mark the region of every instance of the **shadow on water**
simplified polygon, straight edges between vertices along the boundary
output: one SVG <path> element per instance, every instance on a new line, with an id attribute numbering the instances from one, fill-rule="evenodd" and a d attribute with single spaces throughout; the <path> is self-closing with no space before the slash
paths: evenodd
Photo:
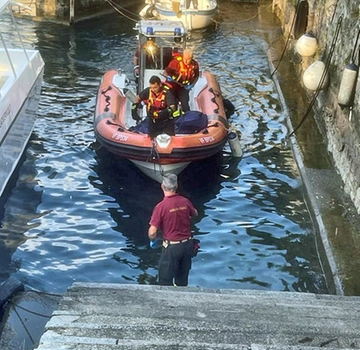
<path id="1" fill-rule="evenodd" d="M 143 271 L 137 279 L 138 283 L 156 283 L 156 275 L 149 275 L 146 271 L 151 267 L 156 270 L 160 254 L 159 250 L 151 250 L 149 255 L 147 231 L 149 226 L 149 221 L 154 207 L 163 197 L 163 193 L 159 184 L 143 174 L 130 162 L 124 159 L 119 159 L 102 148 L 96 152 L 96 164 L 92 167 L 97 176 L 89 178 L 90 182 L 105 195 L 114 198 L 115 202 L 119 204 L 119 208 L 110 209 L 109 212 L 116 225 L 113 229 L 128 238 L 125 250 L 138 258 L 138 263 L 132 263 L 126 259 L 121 258 L 120 252 L 114 254 L 113 259 L 122 264 L 127 264 Z M 179 176 L 179 185 L 178 192 L 191 200 L 199 211 L 200 217 L 202 216 L 204 202 L 209 201 L 217 195 L 220 189 L 220 156 L 215 156 L 209 159 L 190 164 Z M 194 229 L 194 235 L 199 230 Z"/>
<path id="2" fill-rule="evenodd" d="M 99 178 L 89 179 L 96 188 L 100 189 L 104 194 L 113 197 L 121 207 L 121 211 L 111 211 L 111 216 L 117 224 L 116 229 L 130 239 L 137 245 L 143 245 L 147 243 L 147 239 L 145 233 L 148 226 L 148 220 L 151 215 L 152 208 L 162 197 L 162 193 L 159 184 L 140 173 L 130 162 L 125 159 L 119 159 L 102 148 L 97 154 L 97 163 L 93 168 Z M 100 185 L 97 180 L 101 180 Z"/>
<path id="3" fill-rule="evenodd" d="M 0 199 L 0 284 L 7 279 L 21 267 L 21 262 L 13 257 L 13 254 L 19 246 L 26 241 L 25 234 L 29 228 L 28 220 L 37 217 L 36 209 L 41 201 L 41 194 L 34 191 L 35 182 L 34 181 L 36 173 L 34 166 L 33 160 L 29 153 L 27 148 L 4 191 Z"/>

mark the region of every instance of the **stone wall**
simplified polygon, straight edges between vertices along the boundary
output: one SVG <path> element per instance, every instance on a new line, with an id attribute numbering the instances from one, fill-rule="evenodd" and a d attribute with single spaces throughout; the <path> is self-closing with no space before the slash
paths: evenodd
<path id="1" fill-rule="evenodd" d="M 328 149 L 331 154 L 335 166 L 342 178 L 345 192 L 349 194 L 360 215 L 360 87 L 359 76 L 357 76 L 356 88 L 352 106 L 341 109 L 338 103 L 338 93 L 344 69 L 348 64 L 354 62 L 358 66 L 359 62 L 360 38 L 354 50 L 357 37 L 360 29 L 359 25 L 360 17 L 360 5 L 358 1 L 329 0 L 308 0 L 308 24 L 305 32 L 312 31 L 318 40 L 318 48 L 313 57 L 301 57 L 295 50 L 296 39 L 294 37 L 294 18 L 300 2 L 307 0 L 273 0 L 273 11 L 281 20 L 283 32 L 286 39 L 290 36 L 288 48 L 289 55 L 298 55 L 294 67 L 300 78 L 308 67 L 317 60 L 322 60 L 325 64 L 329 57 L 337 27 L 340 28 L 337 42 L 333 45 L 334 49 L 329 68 L 329 85 L 319 93 L 314 106 L 315 117 L 318 125 L 326 140 Z M 315 91 L 308 91 L 309 102 Z M 351 55 L 355 52 L 354 61 Z"/>
<path id="2" fill-rule="evenodd" d="M 53 19 L 57 21 L 64 22 L 69 21 L 70 14 L 71 0 L 23 0 L 22 3 L 30 7 L 31 11 L 26 10 L 19 8 L 18 10 L 19 14 L 30 16 L 34 18 L 49 20 Z M 103 0 L 73 0 L 75 20 L 94 15 L 98 15 L 105 12 L 114 10 L 113 9 L 110 4 Z M 114 3 L 121 8 L 127 8 L 142 3 L 142 0 L 113 0 Z"/>

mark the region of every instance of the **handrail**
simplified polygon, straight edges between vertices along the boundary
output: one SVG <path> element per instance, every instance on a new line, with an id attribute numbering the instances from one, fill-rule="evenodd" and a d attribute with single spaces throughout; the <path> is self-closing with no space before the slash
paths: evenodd
<path id="1" fill-rule="evenodd" d="M 12 62 L 11 57 L 8 51 L 6 44 L 2 35 L 0 31 L 0 37 L 3 44 L 3 46 L 5 50 L 6 55 L 10 64 L 12 71 L 15 77 L 17 77 L 16 71 Z"/>
<path id="2" fill-rule="evenodd" d="M 24 44 L 21 37 L 14 15 L 12 11 L 12 7 L 10 7 L 14 5 L 19 6 L 21 6 L 25 8 L 29 8 L 28 7 L 20 3 L 9 1 L 6 7 L 7 7 L 11 17 L 12 22 L 16 30 L 18 38 L 19 38 L 21 46 L 21 48 L 25 55 L 28 62 L 31 62 Z M 13 61 L 10 54 L 4 38 L 1 32 L 0 33 L 0 38 L 2 43 L 9 63 L 12 71 L 15 77 L 19 77 L 14 66 Z"/>
<path id="3" fill-rule="evenodd" d="M 30 61 L 30 59 L 28 55 L 22 40 L 17 24 L 11 8 L 12 1 L 11 3 L 10 1 L 9 6 L 9 11 L 11 15 L 12 19 L 13 22 L 16 29 L 16 31 L 20 40 L 21 45 L 24 52 L 29 63 Z M 16 3 L 16 5 L 19 5 L 19 3 Z M 24 6 L 23 4 L 22 6 Z"/>

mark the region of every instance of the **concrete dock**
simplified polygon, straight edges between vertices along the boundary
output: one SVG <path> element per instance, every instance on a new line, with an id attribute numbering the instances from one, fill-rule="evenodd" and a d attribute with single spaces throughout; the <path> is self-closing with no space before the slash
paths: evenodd
<path id="1" fill-rule="evenodd" d="M 297 349 L 360 349 L 360 297 L 350 297 L 334 295 L 320 295 L 308 293 L 276 292 L 249 290 L 218 290 L 189 287 L 171 287 L 142 285 L 74 283 L 67 291 L 46 327 L 37 350 L 99 350 L 122 349 L 243 349 L 262 350 Z"/>

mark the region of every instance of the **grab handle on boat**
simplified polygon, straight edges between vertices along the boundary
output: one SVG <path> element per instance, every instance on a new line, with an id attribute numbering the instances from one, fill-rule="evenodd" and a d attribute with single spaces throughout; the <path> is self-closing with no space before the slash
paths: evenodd
<path id="1" fill-rule="evenodd" d="M 136 94 L 135 96 L 134 92 L 127 88 L 124 88 L 123 91 L 125 95 L 130 101 L 131 103 L 135 103 L 136 98 Z"/>

